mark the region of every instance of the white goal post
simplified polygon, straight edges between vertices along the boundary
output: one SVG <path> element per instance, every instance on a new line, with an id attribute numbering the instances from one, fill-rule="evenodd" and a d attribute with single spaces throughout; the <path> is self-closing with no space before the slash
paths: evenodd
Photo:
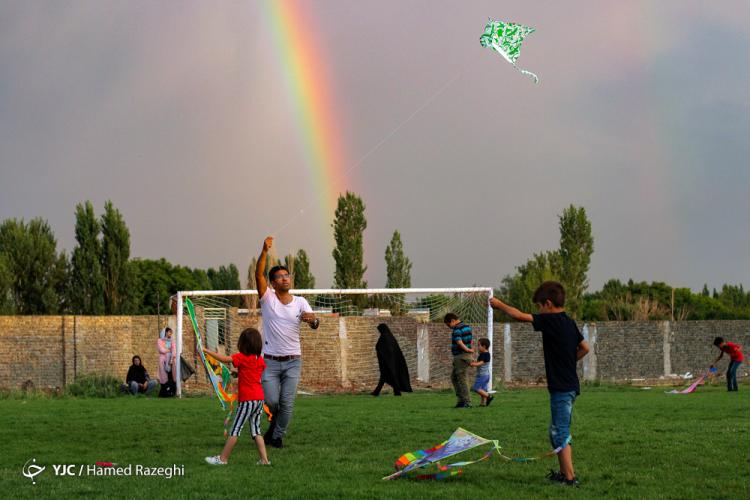
<path id="1" fill-rule="evenodd" d="M 493 312 L 488 302 L 494 292 L 491 287 L 465 287 L 461 288 L 430 288 L 330 289 L 292 289 L 291 294 L 305 297 L 318 315 L 363 316 L 422 315 L 427 321 L 441 323 L 444 312 L 456 312 L 460 318 L 473 327 L 475 352 L 478 338 L 485 336 L 490 340 L 491 350 L 494 346 L 493 337 Z M 227 323 L 232 314 L 223 314 L 222 310 L 258 315 L 261 319 L 256 290 L 206 290 L 202 291 L 179 291 L 176 298 L 176 348 L 178 361 L 183 353 L 183 334 L 186 329 L 183 322 L 190 323 L 184 301 L 188 297 L 201 312 L 200 332 L 209 348 L 216 347 L 224 340 L 226 348 L 233 351 L 234 346 L 228 342 L 230 328 Z M 176 365 L 175 382 L 178 396 L 182 395 L 181 367 L 179 361 Z M 405 356 L 413 350 L 416 356 L 417 346 L 401 346 Z M 494 356 L 490 360 L 490 390 L 493 386 L 492 366 Z M 203 367 L 195 367 L 197 372 L 203 372 Z"/>

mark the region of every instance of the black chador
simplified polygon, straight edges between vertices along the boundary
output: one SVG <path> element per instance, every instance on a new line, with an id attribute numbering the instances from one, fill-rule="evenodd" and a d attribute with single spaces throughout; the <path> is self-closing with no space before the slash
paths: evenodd
<path id="1" fill-rule="evenodd" d="M 403 392 L 412 392 L 407 364 L 398 343 L 396 339 L 386 324 L 380 323 L 377 328 L 380 333 L 380 337 L 375 346 L 380 372 L 380 378 L 377 386 L 372 393 L 373 396 L 378 396 L 385 382 L 393 387 L 394 395 L 399 396 Z"/>

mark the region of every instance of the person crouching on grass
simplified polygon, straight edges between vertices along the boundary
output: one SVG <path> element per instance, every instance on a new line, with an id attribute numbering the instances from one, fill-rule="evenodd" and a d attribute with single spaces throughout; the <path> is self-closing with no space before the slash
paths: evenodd
<path id="1" fill-rule="evenodd" d="M 247 328 L 240 334 L 237 347 L 239 352 L 228 357 L 204 348 L 203 352 L 223 363 L 231 363 L 238 371 L 238 405 L 231 429 L 230 436 L 227 440 L 221 455 L 206 457 L 206 462 L 213 465 L 226 465 L 246 421 L 250 420 L 250 431 L 258 449 L 259 457 L 258 465 L 271 465 L 266 453 L 266 449 L 260 426 L 260 421 L 264 403 L 264 395 L 261 383 L 261 377 L 266 365 L 264 360 L 261 356 L 262 346 L 262 338 L 260 332 L 253 328 Z"/>
<path id="2" fill-rule="evenodd" d="M 515 320 L 532 323 L 534 330 L 542 333 L 544 359 L 547 382 L 550 395 L 551 421 L 549 428 L 550 442 L 558 458 L 560 468 L 559 472 L 551 471 L 547 477 L 553 482 L 570 486 L 578 487 L 579 483 L 574 473 L 572 456 L 570 427 L 573 403 L 581 391 L 576 370 L 577 361 L 583 358 L 589 351 L 589 347 L 580 332 L 576 324 L 564 311 L 565 291 L 560 282 L 548 281 L 541 284 L 534 293 L 533 302 L 539 307 L 539 314 L 528 314 L 506 304 L 494 297 L 490 299 L 491 307 L 499 309 Z"/>

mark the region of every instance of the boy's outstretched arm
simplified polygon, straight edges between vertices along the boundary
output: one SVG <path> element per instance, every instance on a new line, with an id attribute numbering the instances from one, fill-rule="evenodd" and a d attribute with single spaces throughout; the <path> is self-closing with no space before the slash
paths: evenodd
<path id="1" fill-rule="evenodd" d="M 588 341 L 583 340 L 578 344 L 577 349 L 576 359 L 581 360 L 590 350 L 589 346 L 587 342 Z"/>
<path id="2" fill-rule="evenodd" d="M 492 308 L 501 310 L 506 314 L 517 321 L 532 322 L 533 318 L 531 314 L 526 313 L 522 312 L 516 308 L 508 305 L 503 302 L 499 299 L 492 297 L 489 303 Z"/>

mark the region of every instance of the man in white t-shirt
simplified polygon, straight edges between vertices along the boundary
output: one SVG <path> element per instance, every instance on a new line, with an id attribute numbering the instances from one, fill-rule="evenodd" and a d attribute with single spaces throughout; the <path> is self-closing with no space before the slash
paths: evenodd
<path id="1" fill-rule="evenodd" d="M 260 299 L 263 327 L 263 351 L 266 364 L 262 379 L 265 401 L 273 415 L 272 423 L 264 436 L 265 443 L 280 449 L 283 445 L 282 441 L 291 420 L 295 396 L 301 373 L 300 322 L 306 322 L 314 329 L 318 329 L 319 323 L 306 299 L 289 293 L 291 286 L 291 275 L 285 266 L 275 266 L 269 272 L 270 288 L 265 277 L 265 267 L 267 254 L 273 243 L 273 238 L 269 236 L 265 239 L 262 251 L 258 258 L 255 275 L 257 288 Z"/>

